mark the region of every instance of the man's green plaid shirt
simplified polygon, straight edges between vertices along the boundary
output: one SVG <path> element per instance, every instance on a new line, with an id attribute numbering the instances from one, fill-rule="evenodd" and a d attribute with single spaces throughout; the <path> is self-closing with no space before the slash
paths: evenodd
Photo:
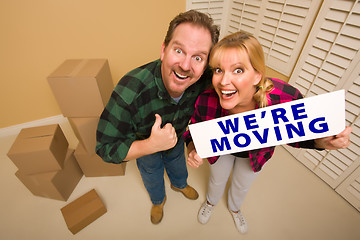
<path id="1" fill-rule="evenodd" d="M 159 59 L 131 71 L 123 77 L 115 87 L 110 99 L 100 118 L 97 131 L 97 137 L 96 152 L 104 161 L 114 163 L 121 163 L 126 156 L 131 145 L 136 140 L 141 140 L 149 137 L 155 120 L 155 113 L 159 114 L 162 119 L 162 127 L 167 123 L 171 123 L 176 130 L 178 138 L 181 138 L 185 130 L 194 111 L 195 102 L 199 94 L 205 90 L 211 83 L 211 72 L 208 68 L 201 78 L 187 89 L 178 104 L 172 99 L 166 90 L 161 75 L 161 62 Z"/>

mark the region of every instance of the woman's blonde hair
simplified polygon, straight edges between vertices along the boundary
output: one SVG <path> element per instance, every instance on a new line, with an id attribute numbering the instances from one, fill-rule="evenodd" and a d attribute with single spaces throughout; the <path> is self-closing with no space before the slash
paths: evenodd
<path id="1" fill-rule="evenodd" d="M 266 70 L 264 53 L 262 47 L 256 38 L 250 34 L 243 31 L 240 31 L 227 36 L 217 43 L 213 48 L 210 54 L 209 61 L 209 65 L 213 68 L 219 66 L 219 62 L 223 53 L 225 49 L 235 48 L 241 50 L 245 50 L 248 54 L 252 67 L 259 73 L 262 75 L 261 79 L 256 87 L 257 91 L 254 95 L 254 99 L 260 108 L 267 106 L 268 102 L 267 97 L 267 93 L 270 92 L 273 87 L 273 84 L 271 80 L 265 77 L 265 72 Z"/>

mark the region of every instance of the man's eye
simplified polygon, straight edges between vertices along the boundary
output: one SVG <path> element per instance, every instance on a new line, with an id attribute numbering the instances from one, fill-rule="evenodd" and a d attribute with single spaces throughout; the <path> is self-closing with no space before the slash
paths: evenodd
<path id="1" fill-rule="evenodd" d="M 195 60 L 201 62 L 202 60 L 202 58 L 198 56 L 197 57 L 196 55 Z"/>
<path id="2" fill-rule="evenodd" d="M 181 51 L 183 50 L 179 49 L 174 50 L 177 52 L 175 53 L 179 53 L 179 54 L 183 52 Z"/>

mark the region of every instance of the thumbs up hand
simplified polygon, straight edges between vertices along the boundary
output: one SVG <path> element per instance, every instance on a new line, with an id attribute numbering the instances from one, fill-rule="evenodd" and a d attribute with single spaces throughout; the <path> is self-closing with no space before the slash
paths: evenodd
<path id="1" fill-rule="evenodd" d="M 175 146 L 177 142 L 177 135 L 175 129 L 172 125 L 171 123 L 167 123 L 162 129 L 161 126 L 162 120 L 160 115 L 159 114 L 155 114 L 155 122 L 153 126 L 152 127 L 151 134 L 149 138 L 149 142 L 156 152 L 167 150 Z"/>

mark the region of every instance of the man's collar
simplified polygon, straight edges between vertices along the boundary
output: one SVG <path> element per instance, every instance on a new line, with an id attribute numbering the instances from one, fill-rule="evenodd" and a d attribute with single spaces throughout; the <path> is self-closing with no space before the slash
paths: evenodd
<path id="1" fill-rule="evenodd" d="M 162 61 L 159 59 L 158 58 L 157 63 L 155 70 L 154 77 L 155 79 L 155 83 L 158 89 L 158 97 L 161 99 L 169 99 L 170 97 L 169 93 L 167 91 L 163 82 L 161 71 L 161 65 Z"/>

